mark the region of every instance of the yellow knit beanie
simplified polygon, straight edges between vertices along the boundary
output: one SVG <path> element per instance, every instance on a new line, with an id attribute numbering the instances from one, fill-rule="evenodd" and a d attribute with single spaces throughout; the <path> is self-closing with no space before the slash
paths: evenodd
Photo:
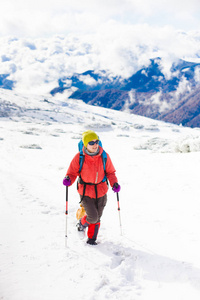
<path id="1" fill-rule="evenodd" d="M 89 131 L 85 131 L 82 135 L 82 140 L 85 147 L 87 147 L 88 143 L 89 142 L 93 140 L 99 140 L 99 138 L 97 134 L 93 131 L 91 130 L 87 130 Z"/>

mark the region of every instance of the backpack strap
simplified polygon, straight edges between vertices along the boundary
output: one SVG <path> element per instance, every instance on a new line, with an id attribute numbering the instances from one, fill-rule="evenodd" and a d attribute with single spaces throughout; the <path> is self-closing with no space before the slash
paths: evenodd
<path id="1" fill-rule="evenodd" d="M 106 173 L 106 169 L 107 155 L 105 151 L 103 149 L 103 151 L 101 155 L 103 163 L 104 171 L 105 175 L 102 181 L 103 182 L 105 182 L 107 180 Z"/>
<path id="2" fill-rule="evenodd" d="M 84 162 L 85 157 L 83 153 L 83 142 L 81 139 L 80 142 L 78 144 L 79 154 L 80 152 L 79 161 L 79 171 L 80 173 Z"/>

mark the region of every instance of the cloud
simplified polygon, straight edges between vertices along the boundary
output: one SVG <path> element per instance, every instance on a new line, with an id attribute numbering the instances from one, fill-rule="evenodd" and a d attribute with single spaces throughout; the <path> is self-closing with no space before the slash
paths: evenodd
<path id="1" fill-rule="evenodd" d="M 48 92 L 52 89 L 57 86 L 57 79 L 71 75 L 74 73 L 82 73 L 88 70 L 93 70 L 97 72 L 102 70 L 106 70 L 109 76 L 120 76 L 127 78 L 145 66 L 149 65 L 150 59 L 158 57 L 162 58 L 161 62 L 162 70 L 168 80 L 172 76 L 171 69 L 172 63 L 179 59 L 183 59 L 193 61 L 200 62 L 200 33 L 196 31 L 186 33 L 175 29 L 171 26 L 157 27 L 146 24 L 122 24 L 116 20 L 109 20 L 100 26 L 95 33 L 91 32 L 86 34 L 81 34 L 71 33 L 67 35 L 58 35 L 42 38 L 23 38 L 4 37 L 0 38 L 0 66 L 1 74 L 10 74 L 9 79 L 17 82 L 16 89 L 21 92 L 32 91 L 33 93 Z M 196 77 L 199 82 L 199 74 L 197 73 Z"/>

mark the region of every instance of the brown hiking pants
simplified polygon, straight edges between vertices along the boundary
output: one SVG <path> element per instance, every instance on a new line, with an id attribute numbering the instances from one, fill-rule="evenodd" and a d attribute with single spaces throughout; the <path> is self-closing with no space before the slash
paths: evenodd
<path id="1" fill-rule="evenodd" d="M 82 200 L 82 205 L 84 206 L 87 216 L 86 221 L 91 224 L 95 224 L 100 222 L 100 219 L 103 213 L 104 207 L 106 206 L 107 200 L 107 194 L 103 195 L 105 196 L 95 199 L 97 198 L 91 198 L 87 196 L 84 196 Z"/>

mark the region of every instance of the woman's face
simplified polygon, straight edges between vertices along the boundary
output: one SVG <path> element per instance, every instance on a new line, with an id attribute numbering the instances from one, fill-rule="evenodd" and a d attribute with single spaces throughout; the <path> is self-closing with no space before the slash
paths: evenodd
<path id="1" fill-rule="evenodd" d="M 94 140 L 90 142 L 94 142 L 94 145 L 90 145 L 88 142 L 87 149 L 90 153 L 94 153 L 97 152 L 98 148 L 98 140 Z"/>

